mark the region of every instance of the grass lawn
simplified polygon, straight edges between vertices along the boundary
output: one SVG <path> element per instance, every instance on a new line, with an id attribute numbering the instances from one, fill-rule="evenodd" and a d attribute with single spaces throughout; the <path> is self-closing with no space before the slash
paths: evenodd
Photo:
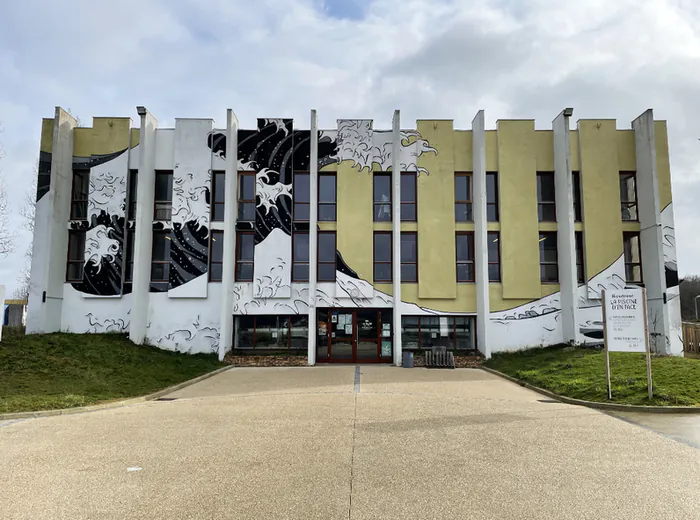
<path id="1" fill-rule="evenodd" d="M 528 383 L 564 396 L 591 401 L 641 405 L 658 405 L 691 406 L 700 405 L 700 360 L 677 357 L 652 357 L 653 400 L 648 400 L 645 356 L 641 354 L 611 352 L 610 356 L 612 401 L 607 398 L 604 352 L 595 350 L 560 346 L 532 349 L 513 353 L 495 354 L 484 365 Z"/>
<path id="2" fill-rule="evenodd" d="M 153 347 L 135 345 L 123 334 L 76 334 L 58 333 L 38 335 L 25 335 L 16 329 L 5 327 L 0 345 L 0 413 L 30 411 L 74 407 L 144 395 L 187 380 L 224 366 L 215 355 L 187 355 L 164 351 Z"/>

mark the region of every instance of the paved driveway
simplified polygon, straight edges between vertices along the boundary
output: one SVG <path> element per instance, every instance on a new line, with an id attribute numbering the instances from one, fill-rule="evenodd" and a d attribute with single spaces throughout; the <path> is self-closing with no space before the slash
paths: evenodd
<path id="1" fill-rule="evenodd" d="M 99 519 L 103 518 L 204 519 L 349 519 L 555 519 L 700 518 L 700 450 L 594 410 L 547 401 L 541 396 L 479 370 L 437 371 L 370 366 L 333 366 L 310 368 L 236 368 L 170 395 L 177 400 L 144 403 L 110 410 L 0 424 L 0 516 L 4 519 Z"/>

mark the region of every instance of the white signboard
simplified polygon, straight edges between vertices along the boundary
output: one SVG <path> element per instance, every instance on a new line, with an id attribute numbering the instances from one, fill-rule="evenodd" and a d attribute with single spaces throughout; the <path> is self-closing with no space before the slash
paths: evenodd
<path id="1" fill-rule="evenodd" d="M 646 352 L 645 316 L 644 291 L 640 288 L 611 291 L 606 291 L 605 296 L 606 343 L 608 351 L 627 352 Z"/>

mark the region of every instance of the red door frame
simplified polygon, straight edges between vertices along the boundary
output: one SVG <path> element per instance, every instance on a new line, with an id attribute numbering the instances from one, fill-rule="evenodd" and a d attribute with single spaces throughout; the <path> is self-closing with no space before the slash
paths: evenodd
<path id="1" fill-rule="evenodd" d="M 326 320 L 327 324 L 326 331 L 326 337 L 328 349 L 328 359 L 316 360 L 320 363 L 385 363 L 391 363 L 393 360 L 393 356 L 384 361 L 381 356 L 382 327 L 381 320 L 381 313 L 382 309 L 368 308 L 331 308 L 327 310 Z M 376 311 L 377 334 L 376 338 L 377 342 L 377 354 L 375 359 L 357 359 L 357 311 Z M 353 324 L 351 341 L 352 347 L 352 357 L 348 359 L 333 359 L 332 352 L 332 336 L 331 338 L 332 324 L 331 317 L 333 312 L 340 313 L 352 313 L 352 320 Z M 317 323 L 313 325 L 317 329 L 318 325 Z"/>

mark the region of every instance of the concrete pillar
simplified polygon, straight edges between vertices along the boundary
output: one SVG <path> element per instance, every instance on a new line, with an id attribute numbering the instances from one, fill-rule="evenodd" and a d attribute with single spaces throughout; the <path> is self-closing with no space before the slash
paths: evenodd
<path id="1" fill-rule="evenodd" d="M 570 139 L 569 119 L 573 113 L 573 109 L 567 107 L 553 121 L 555 188 L 557 231 L 558 264 L 560 288 L 560 298 L 563 338 L 563 343 L 576 342 L 578 328 L 577 315 L 578 300 L 577 295 L 577 276 L 575 234 L 574 223 L 575 219 L 573 203 L 573 180 L 571 168 Z"/>
<path id="2" fill-rule="evenodd" d="M 309 269 L 308 320 L 308 365 L 315 365 L 316 359 L 317 324 L 316 303 L 318 231 L 317 227 L 318 217 L 318 122 L 316 110 L 312 109 L 310 117 L 310 148 L 309 169 L 310 189 L 309 198 L 310 202 L 309 209 Z"/>
<path id="3" fill-rule="evenodd" d="M 392 267 L 393 319 L 393 341 L 394 363 L 397 367 L 402 365 L 401 320 L 402 316 L 401 301 L 401 206 L 400 202 L 401 196 L 401 162 L 400 158 L 401 148 L 400 111 L 395 109 L 392 126 L 392 182 L 393 186 L 392 209 L 393 260 Z"/>
<path id="4" fill-rule="evenodd" d="M 60 330 L 68 244 L 68 224 L 70 216 L 70 204 L 72 192 L 72 166 L 74 130 L 78 121 L 61 108 L 56 106 L 55 112 L 51 162 L 50 185 L 46 204 L 39 200 L 47 210 L 41 211 L 37 208 L 31 272 L 31 284 L 33 289 L 30 301 L 27 329 L 27 333 L 48 333 Z"/>
<path id="5" fill-rule="evenodd" d="M 670 354 L 669 319 L 666 290 L 662 226 L 660 211 L 653 112 L 650 108 L 631 123 L 635 134 L 637 180 L 638 213 L 640 224 L 640 242 L 643 280 L 646 288 L 648 311 L 648 324 L 652 351 L 664 354 Z"/>
<path id="6" fill-rule="evenodd" d="M 238 120 L 232 109 L 227 109 L 227 130 L 225 166 L 225 195 L 224 218 L 224 230 L 222 288 L 219 347 L 219 360 L 223 360 L 224 356 L 233 347 L 233 317 L 234 295 L 236 239 L 237 200 L 238 142 Z"/>
<path id="7" fill-rule="evenodd" d="M 157 121 L 145 108 L 140 105 L 137 109 L 140 119 L 139 161 L 138 167 L 134 246 L 134 255 L 132 293 L 132 303 L 130 317 L 129 339 L 133 342 L 141 345 L 145 341 L 149 310 L 149 294 L 152 246 L 152 231 L 154 211 L 155 178 L 156 136 Z"/>
<path id="8" fill-rule="evenodd" d="M 473 164 L 472 168 L 473 188 L 473 210 L 475 230 L 474 234 L 475 244 L 475 272 L 477 311 L 476 330 L 477 335 L 476 339 L 478 350 L 488 359 L 491 355 L 488 339 L 489 335 L 490 311 L 489 290 L 488 254 L 487 203 L 485 141 L 485 118 L 484 111 L 480 110 L 472 121 L 472 144 Z"/>

